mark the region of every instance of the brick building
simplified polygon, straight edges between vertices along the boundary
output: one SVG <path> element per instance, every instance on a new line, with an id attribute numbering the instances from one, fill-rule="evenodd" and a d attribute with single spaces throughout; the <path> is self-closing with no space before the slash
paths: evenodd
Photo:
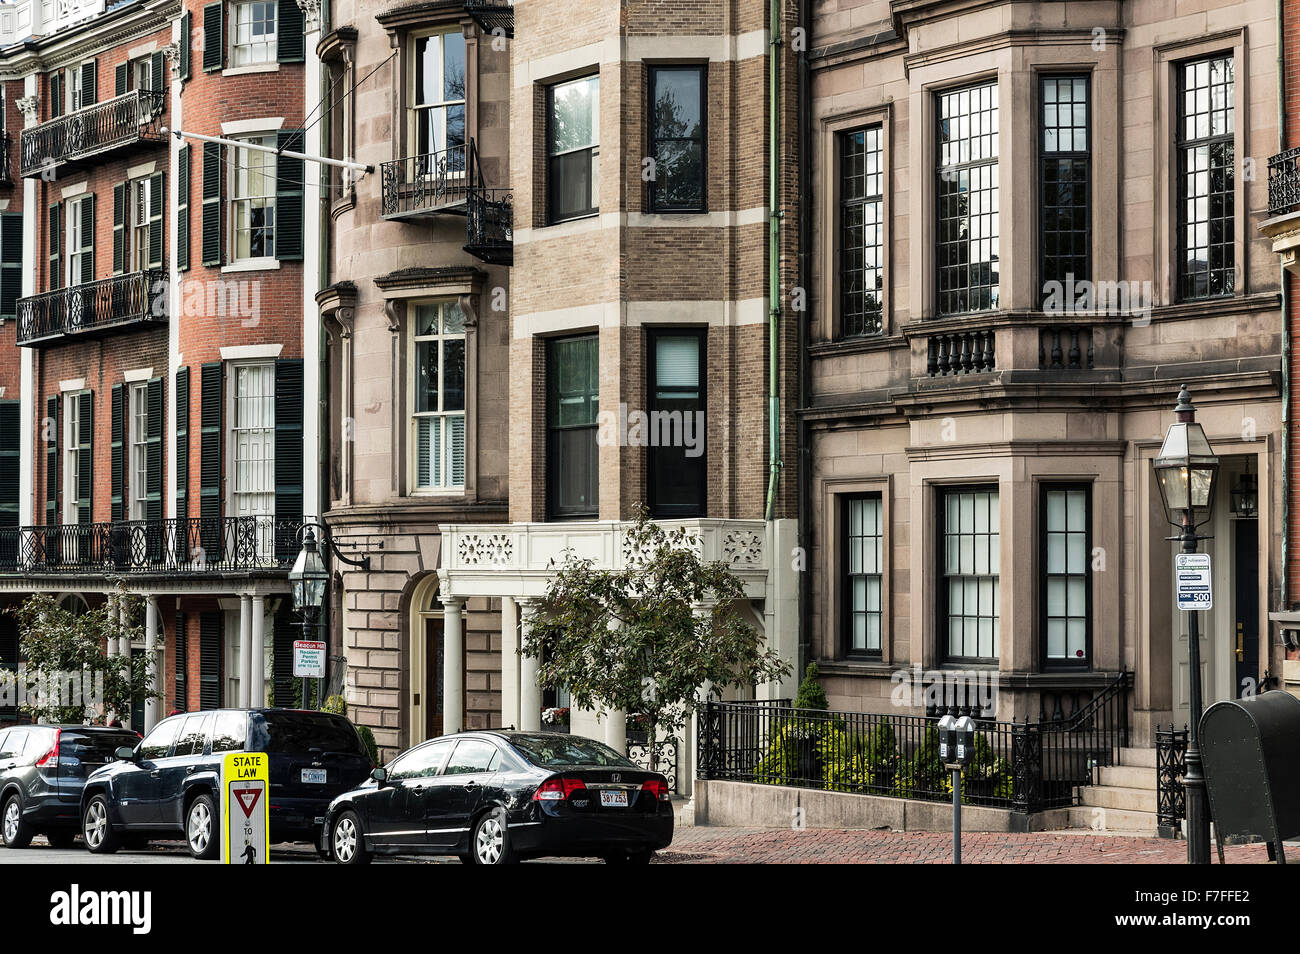
<path id="1" fill-rule="evenodd" d="M 63 4 L 52 23 L 49 5 L 20 3 L 0 59 L 8 128 L 16 145 L 14 203 L 24 209 L 22 284 L 13 322 L 22 373 L 18 518 L 4 530 L 0 588 L 11 600 L 34 590 L 57 594 L 69 606 L 113 604 L 113 612 L 143 613 L 141 644 L 110 646 L 110 651 L 151 654 L 163 696 L 131 715 L 134 728 L 150 727 L 163 711 L 292 701 L 291 642 L 299 629 L 289 616 L 287 570 L 298 550 L 297 528 L 316 510 L 319 326 L 313 298 L 319 284 L 319 187 L 315 170 L 273 151 L 278 148 L 312 149 L 320 130 L 308 127 L 320 88 L 315 58 L 305 55 L 319 28 L 319 8 L 309 3 L 220 1 Z M 238 141 L 239 146 L 168 135 L 168 130 Z"/>

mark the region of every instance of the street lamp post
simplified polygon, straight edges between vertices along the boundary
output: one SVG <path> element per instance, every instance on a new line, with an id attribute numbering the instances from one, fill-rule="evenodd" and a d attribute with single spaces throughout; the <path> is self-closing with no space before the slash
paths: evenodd
<path id="1" fill-rule="evenodd" d="M 1211 520 L 1219 463 L 1200 424 L 1196 423 L 1190 393 L 1184 385 L 1178 396 L 1174 424 L 1170 426 L 1153 466 L 1168 521 L 1181 531 L 1168 539 L 1181 541 L 1182 553 L 1195 553 L 1199 540 L 1209 538 L 1196 533 L 1197 528 Z M 1210 864 L 1209 818 L 1206 789 L 1199 748 L 1199 724 L 1202 712 L 1202 685 L 1199 638 L 1199 612 L 1188 610 L 1190 723 L 1184 778 L 1189 864 Z"/>

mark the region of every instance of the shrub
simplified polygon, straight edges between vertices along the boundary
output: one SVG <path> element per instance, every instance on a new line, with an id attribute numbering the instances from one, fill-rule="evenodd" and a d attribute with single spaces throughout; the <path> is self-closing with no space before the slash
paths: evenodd
<path id="1" fill-rule="evenodd" d="M 828 710 L 829 706 L 827 695 L 819 680 L 819 672 L 816 662 L 808 664 L 794 703 L 796 709 Z"/>
<path id="2" fill-rule="evenodd" d="M 347 706 L 345 698 L 339 694 L 328 696 L 322 707 L 322 711 L 343 715 L 347 715 Z"/>
<path id="3" fill-rule="evenodd" d="M 369 755 L 372 764 L 376 765 L 380 765 L 377 744 L 373 733 L 369 726 L 363 725 L 359 725 L 357 728 L 358 733 Z"/>

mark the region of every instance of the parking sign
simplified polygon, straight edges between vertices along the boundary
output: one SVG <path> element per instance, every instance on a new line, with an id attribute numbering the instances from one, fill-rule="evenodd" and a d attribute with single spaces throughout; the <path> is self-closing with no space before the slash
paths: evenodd
<path id="1" fill-rule="evenodd" d="M 1196 611 L 1212 610 L 1213 602 L 1212 597 L 1211 562 L 1209 554 L 1191 553 L 1178 553 L 1175 562 L 1175 578 L 1177 605 L 1179 610 Z"/>

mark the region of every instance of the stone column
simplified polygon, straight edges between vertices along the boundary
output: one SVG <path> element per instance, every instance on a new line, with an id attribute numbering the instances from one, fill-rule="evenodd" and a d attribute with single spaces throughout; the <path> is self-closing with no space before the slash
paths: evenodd
<path id="1" fill-rule="evenodd" d="M 444 615 L 443 685 L 443 733 L 449 734 L 462 731 L 464 714 L 464 642 L 462 613 L 465 600 L 459 597 L 447 596 L 443 598 Z"/>
<path id="2" fill-rule="evenodd" d="M 261 707 L 265 705 L 265 597 L 259 594 L 251 596 L 251 640 L 249 694 L 249 707 Z"/>
<path id="3" fill-rule="evenodd" d="M 542 692 L 538 682 L 538 657 L 521 655 L 519 680 L 520 720 L 519 726 L 522 731 L 540 731 L 541 725 Z M 521 620 L 521 638 L 526 639 L 532 627 L 538 611 L 538 603 L 536 599 L 519 599 L 518 603 Z"/>
<path id="4" fill-rule="evenodd" d="M 112 633 L 107 640 L 107 656 L 112 657 L 117 655 L 119 646 L 119 639 L 117 634 L 120 630 L 121 619 L 120 612 L 120 601 L 118 596 L 110 594 L 107 598 L 107 608 L 108 618 L 113 627 Z"/>
<path id="5" fill-rule="evenodd" d="M 606 744 L 621 754 L 626 752 L 627 743 L 626 732 L 626 721 L 627 715 L 626 710 L 617 710 L 604 713 L 604 740 Z"/>
<path id="6" fill-rule="evenodd" d="M 162 689 L 159 643 L 159 614 L 156 597 L 151 595 L 146 598 L 145 615 L 145 653 L 153 687 L 156 692 Z M 144 705 L 144 732 L 148 733 L 159 722 L 162 698 L 148 698 Z"/>
<path id="7" fill-rule="evenodd" d="M 239 597 L 240 603 L 239 641 L 239 706 L 245 708 L 250 705 L 250 698 L 252 655 L 252 612 L 251 595 L 242 593 Z"/>

